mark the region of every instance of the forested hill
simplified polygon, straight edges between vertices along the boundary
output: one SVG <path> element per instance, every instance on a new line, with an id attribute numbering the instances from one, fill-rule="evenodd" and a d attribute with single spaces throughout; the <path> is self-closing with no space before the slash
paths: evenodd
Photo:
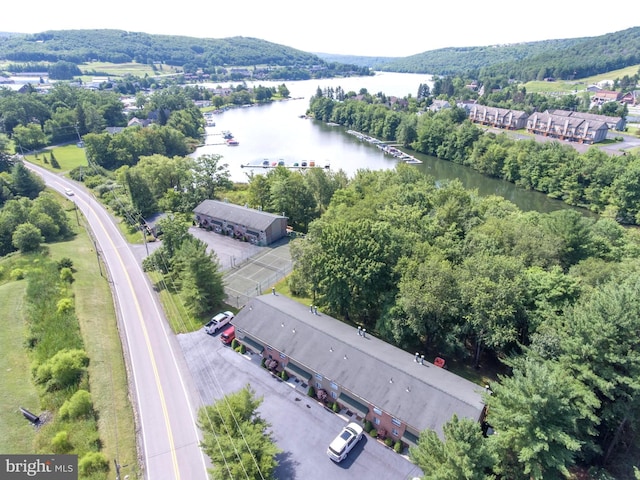
<path id="1" fill-rule="evenodd" d="M 103 29 L 105 30 L 74 30 L 48 31 L 36 34 L 24 34 L 0 38 L 0 58 L 18 62 L 48 62 L 67 61 L 77 64 L 95 60 L 114 63 L 123 63 L 135 61 L 141 63 L 161 62 L 173 66 L 192 64 L 199 67 L 272 65 L 287 66 L 324 64 L 323 60 L 312 54 L 281 45 L 254 38 L 238 37 L 219 39 L 206 39 L 182 36 L 164 35 L 155 35 L 143 33 Z"/>
<path id="2" fill-rule="evenodd" d="M 640 64 L 640 27 L 634 27 L 629 29 L 596 37 L 550 40 L 504 45 L 497 45 L 480 47 L 448 48 L 430 51 L 396 60 L 374 68 L 381 70 L 412 73 L 428 73 L 440 75 L 453 75 L 474 72 L 478 75 L 503 76 L 523 81 L 540 80 L 546 77 L 552 77 L 564 79 L 581 78 L 634 65 Z"/>
<path id="3" fill-rule="evenodd" d="M 366 67 L 378 70 L 379 67 L 401 59 L 401 57 L 388 57 L 366 56 L 347 55 L 341 54 L 320 53 L 314 52 L 318 57 L 328 62 L 333 62 L 354 65 L 361 67 Z"/>

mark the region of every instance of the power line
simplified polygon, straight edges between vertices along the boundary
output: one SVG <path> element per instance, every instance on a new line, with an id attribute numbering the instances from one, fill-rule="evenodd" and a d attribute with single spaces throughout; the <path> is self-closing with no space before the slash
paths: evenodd
<path id="1" fill-rule="evenodd" d="M 246 438 L 223 389 L 213 369 L 208 369 L 207 374 L 215 387 L 219 391 L 228 407 L 232 418 L 246 448 L 253 461 L 261 479 L 265 480 L 256 457 L 248 443 Z M 114 199 L 120 208 L 120 210 L 131 225 L 140 224 L 143 229 L 147 222 L 142 214 L 129 208 L 128 202 L 122 200 L 120 193 L 115 188 L 112 192 Z M 200 408 L 204 411 L 226 469 L 231 477 L 232 475 L 228 460 L 225 458 L 220 439 L 214 430 L 212 420 L 202 398 L 200 396 Z M 235 456 L 248 480 L 251 480 L 243 463 L 243 459 L 235 444 L 221 412 L 220 407 L 216 402 L 216 406 L 227 437 L 233 446 Z M 173 296 L 169 295 L 170 300 L 173 304 L 181 327 L 187 332 L 185 316 L 187 309 L 179 294 L 180 308 L 176 307 Z M 97 174 L 101 174 L 95 163 L 89 159 L 84 149 L 88 167 Z M 163 264 L 165 271 L 169 271 L 167 260 L 161 252 L 157 256 Z M 154 262 L 152 262 L 161 279 L 161 283 L 166 287 L 165 276 L 157 267 Z M 175 291 L 179 291 L 174 279 L 170 276 L 171 286 Z M 148 254 L 148 247 L 146 243 L 146 238 L 142 239 Z M 82 140 L 76 125 L 76 132 L 81 142 Z M 134 218 L 140 219 L 137 223 Z M 98 255 L 97 245 L 95 251 Z M 203 354 L 202 359 L 206 360 Z"/>

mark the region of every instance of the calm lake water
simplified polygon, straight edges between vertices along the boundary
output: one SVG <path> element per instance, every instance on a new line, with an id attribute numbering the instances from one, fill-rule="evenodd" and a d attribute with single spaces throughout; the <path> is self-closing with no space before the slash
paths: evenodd
<path id="1" fill-rule="evenodd" d="M 294 99 L 260 106 L 233 109 L 215 116 L 216 127 L 207 127 L 206 145 L 197 149 L 193 156 L 208 154 L 220 154 L 227 165 L 233 182 L 247 182 L 250 174 L 264 174 L 267 170 L 261 166 L 265 160 L 270 163 L 283 161 L 288 165 L 305 161 L 324 166 L 328 164 L 332 170 L 344 170 L 350 177 L 361 169 L 377 170 L 394 168 L 399 161 L 385 154 L 374 145 L 361 141 L 346 132 L 345 128 L 309 119 L 300 118 L 307 110 L 311 96 L 320 88 L 341 86 L 345 91 L 359 91 L 362 87 L 372 94 L 382 92 L 388 96 L 404 97 L 410 94 L 416 96 L 420 82 L 432 84 L 430 75 L 382 73 L 372 77 L 365 77 L 285 82 Z M 423 162 L 415 167 L 441 181 L 459 178 L 466 188 L 477 190 L 480 195 L 498 194 L 513 202 L 521 209 L 548 212 L 560 209 L 573 208 L 560 201 L 551 199 L 540 193 L 521 189 L 508 182 L 483 176 L 466 167 L 432 157 L 418 154 L 414 156 Z M 231 132 L 240 145 L 234 146 L 226 145 L 222 135 L 223 130 Z M 284 82 L 260 82 L 254 85 L 277 86 Z M 247 164 L 259 166 L 248 169 Z"/>

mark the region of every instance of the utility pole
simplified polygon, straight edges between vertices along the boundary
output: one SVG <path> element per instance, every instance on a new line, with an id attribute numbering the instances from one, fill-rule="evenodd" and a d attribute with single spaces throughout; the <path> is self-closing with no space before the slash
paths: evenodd
<path id="1" fill-rule="evenodd" d="M 148 245 L 146 239 L 146 229 L 145 225 L 141 225 L 141 229 L 143 238 L 143 242 L 145 247 L 147 257 L 148 255 L 149 257 L 149 252 Z"/>
<path id="2" fill-rule="evenodd" d="M 101 267 L 101 263 L 98 248 L 95 240 L 92 236 L 92 239 L 96 253 L 98 264 L 99 270 L 101 277 L 104 277 Z"/>

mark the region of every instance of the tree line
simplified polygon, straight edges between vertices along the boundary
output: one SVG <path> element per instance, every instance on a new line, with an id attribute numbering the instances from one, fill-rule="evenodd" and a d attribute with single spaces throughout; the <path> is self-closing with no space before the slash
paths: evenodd
<path id="1" fill-rule="evenodd" d="M 347 99 L 342 102 L 317 93 L 311 100 L 309 112 L 316 118 L 326 122 L 334 122 L 383 140 L 398 142 L 418 152 L 468 166 L 486 175 L 504 179 L 522 187 L 539 191 L 572 205 L 580 206 L 615 219 L 622 223 L 634 225 L 640 223 L 638 196 L 637 176 L 640 160 L 634 153 L 611 157 L 594 146 L 584 153 L 578 153 L 573 147 L 556 142 L 537 142 L 533 140 L 515 140 L 505 133 L 497 134 L 485 131 L 469 121 L 465 110 L 455 107 L 437 112 L 425 111 L 418 115 L 414 114 L 420 103 L 409 103 L 409 109 L 399 111 L 381 103 Z"/>
<path id="2" fill-rule="evenodd" d="M 37 252 L 43 242 L 59 241 L 70 238 L 73 232 L 63 207 L 57 202 L 52 194 L 44 192 L 44 183 L 41 178 L 29 171 L 22 162 L 14 163 L 8 160 L 0 163 L 0 257 L 19 250 L 24 253 Z"/>

